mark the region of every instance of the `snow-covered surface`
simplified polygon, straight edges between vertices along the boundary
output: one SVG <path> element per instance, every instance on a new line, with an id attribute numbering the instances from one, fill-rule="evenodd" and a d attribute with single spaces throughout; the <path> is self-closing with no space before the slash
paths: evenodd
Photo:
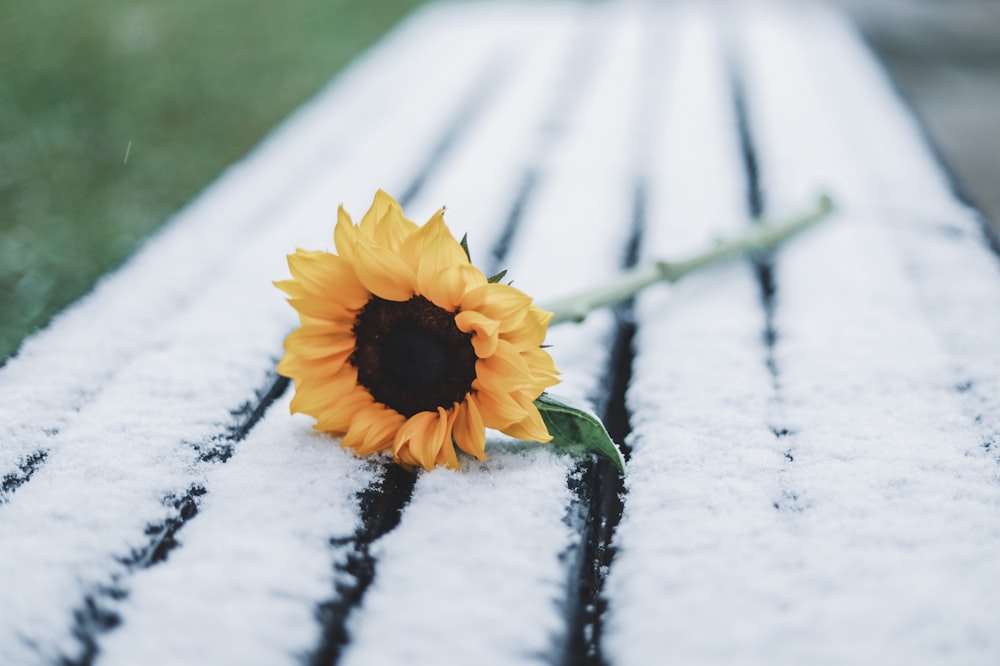
<path id="1" fill-rule="evenodd" d="M 100 664 L 159 664 L 167 655 L 173 664 L 286 664 L 311 651 L 321 636 L 314 609 L 330 597 L 334 588 L 334 564 L 344 561 L 346 551 L 331 545 L 331 539 L 349 539 L 360 525 L 356 495 L 376 479 L 375 468 L 313 432 L 308 418 L 288 416 L 289 394 L 272 408 L 226 465 L 215 465 L 206 473 L 205 484 L 209 490 L 202 501 L 199 516 L 180 532 L 181 546 L 171 553 L 168 566 L 155 566 L 135 577 L 129 596 L 115 608 L 125 623 L 102 642 Z"/>
<path id="2" fill-rule="evenodd" d="M 764 590 L 755 598 L 732 593 L 762 585 L 754 569 L 760 562 L 780 558 L 787 538 L 771 533 L 762 545 L 753 536 L 778 523 L 771 503 L 778 490 L 782 453 L 768 426 L 766 409 L 771 387 L 763 341 L 765 322 L 759 289 L 750 266 L 739 264 L 692 278 L 676 287 L 654 287 L 637 299 L 635 353 L 632 382 L 627 395 L 632 427 L 627 502 L 615 539 L 618 549 L 605 591 L 610 603 L 603 645 L 612 663 L 631 664 L 724 662 L 739 654 L 740 625 L 752 623 Z M 747 202 L 735 113 L 722 57 L 719 31 L 702 14 L 687 14 L 674 21 L 658 56 L 665 62 L 661 93 L 653 99 L 662 121 L 654 135 L 650 161 L 649 223 L 643 240 L 642 257 L 682 256 L 705 246 L 714 237 L 747 224 Z"/>
<path id="3" fill-rule="evenodd" d="M 0 371 L 0 475 L 16 468 L 21 457 L 52 447 L 51 432 L 66 428 L 102 389 L 114 381 L 123 368 L 156 347 L 159 329 L 188 309 L 209 284 L 220 277 L 219 266 L 225 264 L 262 230 L 278 228 L 298 201 L 309 193 L 326 193 L 337 201 L 340 195 L 329 186 L 362 157 L 370 161 L 384 158 L 365 146 L 365 128 L 384 130 L 398 126 L 397 141 L 407 140 L 414 148 L 398 158 L 411 161 L 422 159 L 430 148 L 423 148 L 420 142 L 433 140 L 433 131 L 411 136 L 400 106 L 382 103 L 387 89 L 403 97 L 427 90 L 453 102 L 450 75 L 423 81 L 427 65 L 450 57 L 439 42 L 423 38 L 434 11 L 416 16 L 391 36 L 392 48 L 378 49 L 365 56 L 267 138 L 249 157 L 232 167 L 148 241 L 126 265 L 100 283 L 89 295 L 57 317 L 51 326 L 28 339 Z M 384 187 L 401 187 L 416 165 L 386 161 L 373 176 Z M 408 110 L 433 123 L 431 113 L 440 114 L 441 108 Z M 290 232 L 287 242 L 303 244 L 312 240 Z M 455 69 L 476 65 L 475 57 L 455 64 Z M 259 269 L 252 277 L 263 284 L 269 276 Z M 332 213 L 316 210 L 312 214 L 329 218 Z"/>
<path id="4" fill-rule="evenodd" d="M 382 69 L 395 95 L 427 95 L 441 103 L 404 108 L 387 102 L 388 111 L 368 115 L 359 109 L 341 131 L 356 143 L 349 160 L 344 156 L 319 163 L 272 207 L 259 208 L 239 237 L 207 244 L 204 229 L 217 219 L 189 221 L 182 216 L 121 270 L 24 348 L 26 352 L 3 367 L 0 388 L 14 396 L 6 409 L 3 454 L 48 450 L 47 462 L 3 505 L 0 520 L 0 663 L 47 661 L 61 655 L 76 657 L 83 649 L 72 633 L 85 597 L 117 584 L 129 589 L 132 577 L 121 560 L 150 542 L 144 530 L 177 513 L 166 499 L 181 496 L 196 483 L 212 491 L 196 447 L 207 448 L 238 420 L 232 415 L 269 383 L 285 335 L 295 326 L 295 316 L 270 281 L 286 274 L 285 255 L 296 247 L 331 248 L 337 200 L 353 195 L 352 211 L 363 213 L 378 186 L 401 191 L 417 178 L 441 137 L 452 131 L 462 92 L 472 89 L 493 65 L 502 43 L 519 35 L 524 21 L 488 10 L 482 15 L 457 13 L 451 18 L 433 10 L 420 15 L 386 47 L 408 56 L 387 58 L 380 50 L 370 59 Z M 443 17 L 453 25 L 446 45 L 434 40 L 412 44 L 410 39 Z M 177 275 L 188 291 L 173 312 L 159 283 L 169 284 Z M 339 113 L 323 117 L 308 110 L 298 116 L 306 123 L 343 122 Z M 147 322 L 131 304 L 160 305 L 159 316 Z M 51 407 L 47 385 L 63 380 L 56 393 L 66 400 Z M 377 120 L 365 142 L 356 134 L 366 118 Z M 280 134 L 249 159 L 250 168 L 265 157 Z M 104 352 L 122 344 L 122 357 L 109 359 Z M 210 634 L 194 634 L 189 641 L 215 640 Z M 347 101 L 377 107 L 372 98 Z M 219 224 L 233 224 L 226 213 L 219 212 Z M 202 265 L 212 274 L 188 276 Z M 294 124 L 285 132 L 294 138 L 301 133 Z M 158 288 L 144 289 L 154 273 Z M 63 362 L 69 352 L 75 360 L 68 368 Z M 284 163 L 280 149 L 273 170 Z M 455 47 L 466 54 L 453 62 Z M 316 129 L 316 137 L 335 132 Z M 248 196 L 256 185 L 246 183 Z"/>
<path id="5" fill-rule="evenodd" d="M 746 310 L 754 290 L 741 275 L 716 276 L 642 299 L 636 376 L 628 395 L 635 427 L 628 501 L 615 543 L 620 549 L 607 586 L 611 609 L 605 637 L 608 656 L 620 663 L 997 663 L 1000 647 L 992 617 L 1000 601 L 1000 494 L 996 450 L 983 447 L 998 418 L 995 389 L 1000 320 L 1000 275 L 970 212 L 956 202 L 916 130 L 856 37 L 827 12 L 782 10 L 745 14 L 738 53 L 766 210 L 779 215 L 800 208 L 819 190 L 831 189 L 843 212 L 778 254 L 774 263 L 773 383 L 768 379 L 762 309 Z M 711 120 L 689 123 L 690 155 L 669 154 L 664 182 L 684 176 L 684 164 L 714 145 Z M 742 172 L 737 149 L 729 136 L 712 154 L 718 173 Z M 696 76 L 704 84 L 725 74 L 691 53 L 680 61 L 707 67 Z M 704 199 L 664 213 L 703 219 Z M 719 101 L 688 100 L 696 108 L 715 107 Z M 684 196 L 667 186 L 665 200 Z M 979 404 L 968 404 L 974 387 Z"/>
<path id="6" fill-rule="evenodd" d="M 348 628 L 353 637 L 342 662 L 351 665 L 405 663 L 438 664 L 514 664 L 555 659 L 566 632 L 566 598 L 569 575 L 564 556 L 579 540 L 566 518 L 572 497 L 566 482 L 574 462 L 542 448 L 526 454 L 519 450 L 495 450 L 487 463 L 469 465 L 462 473 L 421 475 L 402 524 L 380 543 L 378 576 Z M 563 68 L 603 23 L 603 41 L 593 62 L 592 81 L 571 109 L 560 109 L 560 125 L 543 150 L 540 182 L 528 202 L 508 259 L 503 264 L 508 278 L 539 299 L 565 292 L 581 276 L 598 281 L 618 271 L 631 228 L 626 223 L 573 239 L 571 251 L 553 251 L 566 237 L 566 226 L 554 220 L 629 220 L 632 205 L 633 117 L 639 23 L 613 12 L 616 22 L 608 24 L 609 9 L 581 15 L 576 41 L 553 55 Z M 608 368 L 612 319 L 603 315 L 581 328 L 555 332 L 549 337 L 555 362 L 564 372 L 560 393 L 585 399 L 600 395 L 599 386 Z M 544 107 L 535 123 L 547 121 Z M 536 125 L 534 135 L 547 129 Z"/>
<path id="7" fill-rule="evenodd" d="M 643 220 L 642 258 L 683 256 L 748 223 L 745 171 L 726 50 L 739 69 L 766 210 L 777 216 L 804 207 L 819 189 L 831 190 L 841 207 L 836 216 L 774 257 L 774 298 L 766 302 L 754 267 L 742 262 L 645 293 L 636 303 L 635 361 L 628 396 L 633 452 L 606 595 L 601 651 L 610 663 L 998 663 L 1000 642 L 991 618 L 1000 604 L 1000 343 L 1000 269 L 970 210 L 956 200 L 908 114 L 851 30 L 828 12 L 778 5 L 722 15 L 698 5 L 465 3 L 429 7 L 415 14 L 156 234 L 132 260 L 33 338 L 0 371 L 0 477 L 16 470 L 26 455 L 48 453 L 29 481 L 0 499 L 0 664 L 46 664 L 64 657 L 99 663 L 297 664 L 315 651 L 324 632 L 317 609 L 335 599 L 361 518 L 358 495 L 380 478 L 379 464 L 355 458 L 287 412 L 289 394 L 278 400 L 225 462 L 204 461 L 201 453 L 223 442 L 267 387 L 294 314 L 269 282 L 285 275 L 284 255 L 296 247 L 329 248 L 337 203 L 360 217 L 378 186 L 406 198 L 408 215 L 421 222 L 443 204 L 453 232 L 468 233 L 474 259 L 543 301 L 614 274 L 623 261 L 636 214 Z M 566 636 L 571 562 L 580 543 L 579 500 L 569 488 L 576 462 L 539 446 L 517 447 L 494 435 L 489 461 L 420 475 L 399 525 L 371 547 L 376 577 L 348 618 L 344 663 L 501 664 L 556 661 Z M 548 339 L 564 381 L 558 392 L 599 405 L 605 400 L 614 317 L 601 311 L 582 325 L 555 328 Z M 178 517 L 172 502 L 196 486 L 205 489 L 166 560 L 145 568 L 128 562 L 151 541 L 146 529 Z M 121 623 L 95 632 L 89 602 Z M 499 266 L 491 252 L 510 242 Z"/>

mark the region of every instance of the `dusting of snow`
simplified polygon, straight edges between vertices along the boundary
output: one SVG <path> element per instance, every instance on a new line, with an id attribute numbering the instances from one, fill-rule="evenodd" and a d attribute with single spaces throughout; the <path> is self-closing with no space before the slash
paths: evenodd
<path id="1" fill-rule="evenodd" d="M 230 434 L 274 380 L 273 367 L 297 318 L 269 281 L 285 276 L 284 255 L 298 247 L 330 250 L 337 203 L 359 220 L 379 187 L 408 200 L 406 213 L 420 223 L 443 204 L 452 231 L 468 234 L 474 261 L 490 270 L 505 243 L 507 279 L 542 302 L 614 275 L 624 259 L 640 192 L 645 192 L 643 258 L 680 258 L 747 224 L 747 181 L 723 40 L 738 37 L 734 60 L 744 79 L 748 117 L 767 213 L 777 217 L 808 207 L 819 190 L 833 192 L 837 215 L 774 255 L 774 297 L 764 299 L 759 272 L 746 260 L 648 291 L 636 300 L 628 492 L 604 592 L 609 607 L 598 639 L 609 663 L 996 663 L 1000 644 L 990 619 L 1000 603 L 1000 484 L 996 474 L 1000 426 L 1000 270 L 970 210 L 955 198 L 912 120 L 850 28 L 826 10 L 781 4 L 723 16 L 692 5 L 487 3 L 431 6 L 415 14 L 173 219 L 125 265 L 31 339 L 0 370 L 0 476 L 19 470 L 26 457 L 46 452 L 30 479 L 0 501 L 0 664 L 38 664 L 83 656 L 87 598 L 121 624 L 89 636 L 98 664 L 177 663 L 299 664 L 321 643 L 320 607 L 336 599 L 361 521 L 358 495 L 378 479 L 379 465 L 355 457 L 287 411 L 290 394 L 278 399 L 243 441 Z M 420 473 L 399 525 L 371 546 L 376 578 L 348 617 L 344 663 L 507 664 L 557 661 L 566 637 L 571 562 L 580 542 L 574 459 L 492 433 L 486 463 L 463 457 L 464 472 Z M 564 380 L 556 392 L 598 407 L 604 399 L 615 317 L 602 310 L 580 325 L 554 328 L 547 339 Z M 196 506 L 163 563 L 135 564 L 152 539 L 146 530 L 179 519 L 174 501 L 194 489 Z M 233 444 L 228 462 L 207 462 L 212 446 Z"/>
<path id="2" fill-rule="evenodd" d="M 99 664 L 155 663 L 167 654 L 174 663 L 263 664 L 291 663 L 314 648 L 321 634 L 314 609 L 334 592 L 334 562 L 343 561 L 346 553 L 330 543 L 345 543 L 360 526 L 357 494 L 377 480 L 376 467 L 338 447 L 332 438 L 313 432 L 309 418 L 288 416 L 289 395 L 276 403 L 227 464 L 214 466 L 206 473 L 205 486 L 211 489 L 203 498 L 198 516 L 180 534 L 180 547 L 170 555 L 169 566 L 156 566 L 134 577 L 129 596 L 113 609 L 123 617 L 123 625 L 102 641 Z"/>
<path id="3" fill-rule="evenodd" d="M 87 596 L 99 595 L 101 587 L 129 585 L 127 559 L 147 546 L 146 526 L 159 525 L 177 513 L 166 498 L 182 496 L 191 486 L 207 484 L 198 453 L 232 428 L 235 413 L 269 383 L 284 337 L 297 320 L 270 281 L 286 274 L 285 255 L 296 247 L 329 248 L 338 197 L 365 196 L 365 209 L 378 186 L 401 189 L 412 180 L 450 121 L 439 105 L 405 109 L 391 104 L 387 114 L 370 114 L 380 124 L 364 142 L 351 122 L 332 134 L 355 135 L 352 154 L 311 165 L 316 171 L 272 207 L 257 205 L 238 240 L 214 237 L 204 219 L 179 218 L 154 242 L 25 348 L 26 352 L 3 368 L 0 387 L 18 397 L 6 405 L 9 439 L 15 446 L 42 447 L 50 452 L 45 463 L 3 506 L 0 521 L 0 587 L 6 621 L 0 624 L 0 663 L 18 663 L 78 656 L 84 648 L 74 636 L 74 616 Z M 403 31 L 387 48 L 407 53 L 407 58 L 388 57 L 379 50 L 373 61 L 389 68 L 387 81 L 396 81 L 395 94 L 419 93 L 447 100 L 453 90 L 471 85 L 506 32 L 459 13 L 454 37 L 447 46 L 466 50 L 466 57 L 453 63 L 451 51 L 432 39 L 430 49 L 410 42 L 436 15 L 432 10 Z M 344 100 L 334 91 L 337 103 L 360 105 L 346 119 L 364 118 L 373 99 Z M 301 114 L 304 121 L 345 122 L 340 111 L 326 115 Z M 278 150 L 260 168 L 281 164 L 285 149 L 267 144 L 262 150 Z M 312 154 L 309 130 L 287 130 Z M 227 226 L 236 212 L 215 211 L 210 220 Z M 187 289 L 173 300 L 175 287 L 161 286 L 173 280 Z M 226 183 L 212 189 L 239 198 Z M 429 80 L 415 74 L 428 69 L 439 73 Z M 386 161 L 403 143 L 412 149 Z M 244 182 L 242 186 L 252 195 L 254 183 Z M 62 365 L 68 353 L 75 362 Z"/>
<path id="4" fill-rule="evenodd" d="M 344 664 L 404 663 L 415 664 L 508 664 L 551 661 L 565 637 L 569 575 L 564 555 L 578 544 L 578 535 L 566 521 L 573 498 L 566 481 L 576 462 L 542 447 L 501 447 L 495 436 L 488 447 L 489 462 L 467 465 L 463 473 L 438 472 L 420 475 L 401 525 L 379 543 L 376 578 L 348 626 L 352 639 L 344 653 Z M 633 107 L 620 101 L 634 99 L 639 24 L 635 16 L 606 10 L 587 13 L 577 38 L 584 38 L 601 26 L 604 43 L 591 46 L 605 49 L 575 108 L 561 119 L 565 124 L 546 155 L 544 172 L 504 263 L 516 285 L 542 300 L 579 287 L 581 277 L 595 281 L 613 275 L 619 268 L 629 235 L 632 207 Z M 591 400 L 602 392 L 601 383 L 607 371 L 613 319 L 604 312 L 582 326 L 550 331 L 551 352 L 564 374 L 558 393 Z M 567 228 L 574 228 L 574 240 L 567 246 Z"/>
<path id="5" fill-rule="evenodd" d="M 783 459 L 766 421 L 771 386 L 763 337 L 765 322 L 759 289 L 750 266 L 740 263 L 689 278 L 675 287 L 654 287 L 636 300 L 636 354 L 627 400 L 631 415 L 631 456 L 624 513 L 613 543 L 618 548 L 605 589 L 609 605 L 603 636 L 604 655 L 614 664 L 718 663 L 739 654 L 742 626 L 752 623 L 765 591 L 754 597 L 748 590 L 767 585 L 755 576 L 755 567 L 771 562 L 753 535 L 767 534 L 769 554 L 780 558 L 785 538 L 773 532 L 777 524 L 772 502 L 779 491 L 777 474 Z M 724 67 L 718 31 L 703 13 L 686 13 L 673 19 L 658 57 L 669 63 L 655 99 L 661 122 L 652 141 L 648 220 L 642 251 L 644 260 L 681 257 L 706 247 L 714 237 L 740 229 L 747 221 L 747 199 L 733 102 Z"/>
<path id="6" fill-rule="evenodd" d="M 389 38 L 393 48 L 377 49 L 350 67 L 328 87 L 281 125 L 246 158 L 235 165 L 152 236 L 123 267 L 103 279 L 88 295 L 56 317 L 48 327 L 29 338 L 0 371 L 0 475 L 15 469 L 24 457 L 55 445 L 52 434 L 66 428 L 103 388 L 112 383 L 124 367 L 159 344 L 161 327 L 191 307 L 198 295 L 224 272 L 219 270 L 261 228 L 272 227 L 288 215 L 288 210 L 306 189 L 328 191 L 338 189 L 330 184 L 352 166 L 348 158 L 366 150 L 362 127 L 383 127 L 400 109 L 382 102 L 386 88 L 407 94 L 421 78 L 421 67 L 441 46 L 422 37 L 433 12 L 427 12 L 422 19 L 409 22 Z M 422 137 L 408 137 L 418 155 Z M 395 167 L 388 163 L 383 169 L 389 179 Z M 254 277 L 265 281 L 269 276 L 260 271 Z M 396 52 L 408 52 L 408 58 L 397 58 Z"/>
<path id="7" fill-rule="evenodd" d="M 375 582 L 348 626 L 352 640 L 344 654 L 343 664 L 406 663 L 516 663 L 537 659 L 549 652 L 565 621 L 559 602 L 565 595 L 566 572 L 559 555 L 575 538 L 563 521 L 570 496 L 565 480 L 573 461 L 555 456 L 550 450 L 539 446 L 492 453 L 487 463 L 466 462 L 463 472 L 441 470 L 421 475 L 402 524 L 378 543 L 373 551 L 378 560 Z"/>
<path id="8" fill-rule="evenodd" d="M 779 215 L 803 208 L 820 189 L 832 190 L 842 212 L 777 254 L 774 272 L 772 383 L 768 377 L 760 336 L 764 313 L 745 310 L 750 284 L 739 303 L 727 300 L 741 286 L 735 281 L 705 289 L 694 283 L 643 299 L 636 377 L 629 395 L 636 425 L 628 501 L 616 543 L 620 549 L 607 587 L 611 608 L 605 639 L 613 658 L 623 664 L 670 660 L 686 663 L 994 663 L 1000 652 L 990 618 L 1000 599 L 1000 531 L 995 520 L 1000 503 L 995 454 L 983 450 L 983 426 L 970 417 L 965 391 L 955 390 L 959 377 L 995 368 L 1000 323 L 994 310 L 976 318 L 1000 289 L 995 260 L 974 233 L 972 214 L 952 198 L 940 171 L 855 36 L 824 11 L 782 9 L 745 14 L 742 59 L 753 135 L 767 209 Z M 735 146 L 730 142 L 716 153 L 718 172 L 740 172 Z M 966 230 L 958 240 L 931 239 L 928 218 Z M 957 268 L 959 252 L 969 260 L 958 273 L 926 272 Z M 975 334 L 954 330 L 976 320 Z M 701 138 L 711 129 L 695 124 Z M 699 288 L 696 304 L 687 294 Z"/>

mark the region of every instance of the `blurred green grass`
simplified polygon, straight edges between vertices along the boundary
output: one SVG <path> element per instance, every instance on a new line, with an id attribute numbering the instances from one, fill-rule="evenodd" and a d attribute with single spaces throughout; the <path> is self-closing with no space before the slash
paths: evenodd
<path id="1" fill-rule="evenodd" d="M 173 0 L 169 2 L 106 0 L 76 3 L 59 0 L 5 0 L 0 11 L 0 360 L 6 358 L 26 335 L 46 322 L 58 310 L 87 291 L 99 276 L 123 260 L 137 243 L 213 179 L 226 166 L 247 152 L 268 130 L 321 87 L 354 56 L 369 45 L 422 0 L 290 0 L 280 3 L 265 0 Z"/>

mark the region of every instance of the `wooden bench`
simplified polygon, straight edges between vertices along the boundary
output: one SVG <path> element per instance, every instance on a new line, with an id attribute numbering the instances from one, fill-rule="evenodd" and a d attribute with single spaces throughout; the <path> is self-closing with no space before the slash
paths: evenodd
<path id="1" fill-rule="evenodd" d="M 447 4 L 418 11 L 175 217 L 127 263 L 25 344 L 0 370 L 0 664 L 513 664 L 532 663 L 689 664 L 1000 664 L 1000 458 L 1000 268 L 975 212 L 958 199 L 916 124 L 867 48 L 840 17 L 815 7 L 774 5 L 724 14 L 697 7 L 620 4 Z M 296 247 L 330 250 L 337 203 L 359 217 L 379 186 L 398 197 L 411 218 L 422 221 L 444 203 L 452 231 L 469 234 L 473 258 L 486 271 L 505 267 L 517 285 L 541 301 L 607 278 L 632 262 L 684 255 L 762 215 L 780 217 L 809 205 L 820 190 L 830 190 L 840 206 L 835 217 L 772 256 L 756 257 L 643 293 L 634 303 L 549 331 L 565 394 L 591 402 L 630 453 L 624 482 L 607 466 L 492 437 L 487 463 L 463 458 L 464 471 L 411 474 L 380 459 L 359 459 L 287 412 L 291 392 L 273 369 L 296 316 L 270 282 L 286 275 L 285 255 Z"/>

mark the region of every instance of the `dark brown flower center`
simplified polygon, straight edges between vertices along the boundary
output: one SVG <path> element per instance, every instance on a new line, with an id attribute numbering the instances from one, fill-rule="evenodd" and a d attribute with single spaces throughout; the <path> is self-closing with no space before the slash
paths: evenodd
<path id="1" fill-rule="evenodd" d="M 353 329 L 357 345 L 349 361 L 358 369 L 358 380 L 372 395 L 375 400 L 390 407 L 408 418 L 421 411 L 435 411 L 439 406 L 449 408 L 455 403 L 464 400 L 476 376 L 475 369 L 476 355 L 471 343 L 471 334 L 463 332 L 456 327 L 454 314 L 440 308 L 421 296 L 416 296 L 406 302 L 396 302 L 373 297 L 357 316 Z"/>

